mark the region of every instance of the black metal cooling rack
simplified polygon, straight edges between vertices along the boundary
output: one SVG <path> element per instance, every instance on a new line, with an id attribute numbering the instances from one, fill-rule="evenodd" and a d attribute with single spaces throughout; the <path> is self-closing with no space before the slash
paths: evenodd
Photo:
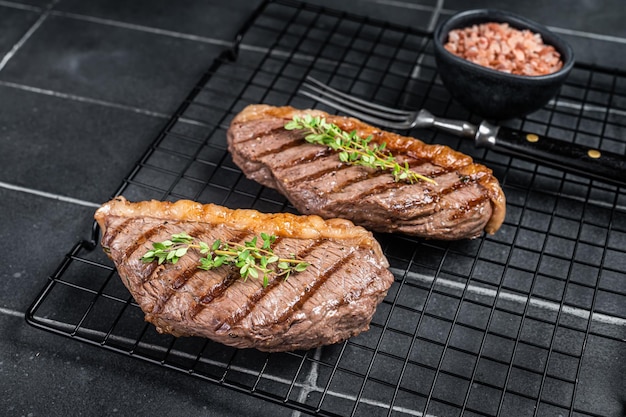
<path id="1" fill-rule="evenodd" d="M 332 416 L 443 416 L 620 415 L 623 411 L 624 342 L 626 335 L 626 196 L 619 188 L 486 151 L 440 132 L 416 129 L 411 135 L 457 148 L 493 169 L 508 197 L 506 222 L 497 234 L 469 241 L 439 242 L 401 236 L 377 235 L 397 279 L 373 319 L 371 330 L 346 342 L 312 351 L 272 354 L 230 348 L 203 339 L 162 336 L 143 320 L 143 315 L 121 283 L 112 264 L 96 246 L 98 231 L 94 225 L 92 241 L 79 241 L 66 256 L 26 315 L 32 326 L 161 365 L 310 414 Z M 277 193 L 244 178 L 227 153 L 225 134 L 231 118 L 250 102 L 324 108 L 296 93 L 306 74 L 373 101 L 403 107 L 424 107 L 441 116 L 471 120 L 476 117 L 455 103 L 438 80 L 428 33 L 307 5 L 278 1 L 263 4 L 242 31 L 234 47 L 217 59 L 116 192 L 132 200 L 186 198 L 233 207 L 251 207 L 265 212 L 294 211 L 287 201 Z M 527 118 L 507 122 L 513 126 L 626 154 L 626 74 L 578 64 L 557 99 Z"/>

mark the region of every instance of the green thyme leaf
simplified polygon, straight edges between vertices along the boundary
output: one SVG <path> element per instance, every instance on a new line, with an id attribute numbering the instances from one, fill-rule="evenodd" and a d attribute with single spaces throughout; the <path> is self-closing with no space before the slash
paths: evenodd
<path id="1" fill-rule="evenodd" d="M 322 117 L 314 117 L 309 114 L 302 116 L 295 116 L 283 126 L 287 130 L 301 130 L 306 131 L 305 140 L 310 143 L 326 146 L 331 149 L 339 152 L 338 157 L 340 162 L 372 168 L 391 171 L 395 181 L 405 181 L 412 183 L 421 180 L 437 184 L 435 180 L 411 170 L 406 162 L 402 165 L 397 162 L 394 156 L 386 151 L 386 144 L 370 145 L 373 137 L 361 138 L 356 131 L 348 132 L 343 131 L 336 125 L 328 122 Z"/>
<path id="2" fill-rule="evenodd" d="M 153 243 L 151 250 L 146 251 L 140 259 L 145 263 L 157 261 L 159 265 L 166 263 L 175 264 L 192 249 L 205 256 L 199 258 L 197 267 L 204 270 L 209 270 L 228 265 L 237 267 L 244 282 L 249 277 L 256 279 L 262 277 L 264 286 L 268 285 L 272 276 L 287 278 L 292 272 L 303 272 L 309 264 L 291 254 L 289 258 L 283 258 L 273 252 L 271 245 L 277 240 L 277 236 L 261 233 L 262 247 L 258 248 L 258 239 L 255 235 L 251 240 L 239 243 L 216 240 L 210 245 L 206 242 L 198 241 L 185 232 L 172 235 L 168 240 Z"/>

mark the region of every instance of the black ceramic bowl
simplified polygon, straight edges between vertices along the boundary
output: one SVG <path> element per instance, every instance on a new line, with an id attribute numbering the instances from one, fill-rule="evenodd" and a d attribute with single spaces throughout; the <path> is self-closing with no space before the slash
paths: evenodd
<path id="1" fill-rule="evenodd" d="M 572 49 L 566 42 L 542 25 L 512 13 L 493 9 L 481 9 L 461 12 L 438 25 L 434 33 L 434 52 L 438 71 L 442 81 L 453 97 L 470 111 L 489 119 L 504 119 L 526 115 L 544 106 L 559 90 L 573 67 L 574 57 Z M 528 29 L 534 33 L 540 34 L 545 44 L 551 45 L 560 53 L 563 64 L 562 68 L 556 72 L 547 75 L 531 76 L 511 74 L 476 64 L 455 55 L 446 50 L 444 46 L 448 39 L 448 33 L 453 29 L 463 28 L 487 22 L 508 23 L 513 29 Z"/>

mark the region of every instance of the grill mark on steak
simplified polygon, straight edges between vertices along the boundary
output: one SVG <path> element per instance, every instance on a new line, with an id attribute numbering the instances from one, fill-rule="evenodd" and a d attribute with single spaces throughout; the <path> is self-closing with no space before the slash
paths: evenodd
<path id="1" fill-rule="evenodd" d="M 196 274 L 197 274 L 199 269 L 196 264 L 182 271 L 182 273 L 175 278 L 172 282 L 170 286 L 172 290 L 176 290 L 180 289 L 183 285 Z M 171 293 L 170 296 L 171 298 Z"/>
<path id="2" fill-rule="evenodd" d="M 162 267 L 155 262 L 154 262 L 147 265 L 145 271 L 144 270 L 144 275 L 141 280 L 142 283 L 145 283 L 149 281 L 151 276 L 153 275 L 158 268 Z"/>
<path id="3" fill-rule="evenodd" d="M 261 131 L 254 131 L 246 137 L 247 136 L 242 136 L 238 138 L 238 143 L 244 143 L 254 141 L 260 138 L 268 136 L 273 133 L 284 129 L 284 122 L 278 122 L 275 126 L 264 124 Z"/>
<path id="4" fill-rule="evenodd" d="M 350 166 L 346 164 L 341 164 L 341 165 L 328 168 L 324 169 L 319 169 L 316 171 L 311 172 L 306 176 L 295 179 L 298 183 L 307 182 L 312 182 L 321 178 L 331 173 L 350 168 Z M 280 167 L 283 168 L 288 168 L 286 167 Z"/>
<path id="5" fill-rule="evenodd" d="M 383 183 L 378 185 L 359 195 L 358 198 L 362 198 L 366 196 L 375 196 L 383 193 L 391 189 L 398 189 L 406 185 L 401 182 L 394 182 L 392 183 Z M 447 195 L 460 190 L 466 187 L 476 185 L 471 182 L 465 182 L 460 180 L 455 182 L 454 182 L 448 187 L 438 190 L 435 196 L 436 200 L 440 199 Z M 435 179 L 447 174 L 452 171 L 442 171 L 441 173 L 435 176 L 431 176 L 431 178 Z M 417 206 L 430 204 L 433 202 L 425 201 L 426 200 L 414 204 Z M 483 201 L 489 197 L 481 195 L 479 200 Z"/>
<path id="6" fill-rule="evenodd" d="M 153 236 L 157 234 L 165 228 L 165 224 L 161 224 L 157 226 L 146 230 L 124 251 L 124 257 L 127 259 L 136 252 L 139 247 L 144 244 Z M 126 222 L 124 223 L 125 228 L 120 230 L 121 234 L 129 224 Z"/>
<path id="7" fill-rule="evenodd" d="M 187 283 L 187 281 L 200 271 L 196 263 L 195 266 L 187 269 L 172 282 L 171 287 L 176 290 L 180 288 Z M 203 230 L 198 228 L 189 233 L 190 236 L 195 236 L 198 240 L 204 234 L 206 234 L 206 230 Z M 236 235 L 231 240 L 238 243 L 244 240 L 249 234 L 245 232 L 243 232 Z"/>
<path id="8" fill-rule="evenodd" d="M 293 159 L 282 164 L 277 164 L 273 166 L 278 170 L 290 168 L 297 165 L 302 164 L 307 164 L 315 162 L 332 156 L 336 153 L 332 149 L 319 147 L 320 150 L 310 155 L 303 154 L 301 157 Z"/>
<path id="9" fill-rule="evenodd" d="M 285 131 L 283 126 L 279 126 L 264 133 L 259 135 L 237 141 L 238 145 L 255 140 L 262 142 L 266 145 L 274 138 L 285 139 L 280 136 L 286 136 L 288 141 L 279 146 L 274 148 L 267 146 L 261 150 L 255 149 L 255 159 L 260 160 L 265 157 L 270 155 L 275 158 L 285 151 L 298 147 L 307 148 L 314 146 L 324 149 L 322 152 L 315 153 L 311 156 L 304 156 L 292 159 L 283 164 L 272 163 L 272 168 L 277 170 L 294 166 L 305 161 L 314 161 L 321 157 L 329 155 L 334 155 L 338 154 L 327 146 L 311 144 L 305 140 L 302 131 Z M 421 166 L 429 161 L 414 155 L 407 157 L 413 161 L 409 163 L 411 167 Z M 451 168 L 439 167 L 446 172 L 450 172 Z M 398 161 L 402 163 L 405 161 Z M 439 173 L 438 170 L 435 175 Z"/>
<path id="10" fill-rule="evenodd" d="M 317 180 L 323 179 L 327 175 L 353 168 L 354 166 L 350 164 L 341 163 L 337 157 L 337 153 L 330 148 L 317 145 L 312 145 L 304 141 L 300 136 L 276 148 L 267 147 L 255 156 L 255 160 L 263 160 L 277 173 L 283 171 L 284 178 L 290 178 L 289 182 L 302 183 L 313 183 Z M 354 184 L 390 174 L 382 170 L 363 170 L 355 171 L 355 176 L 344 178 L 344 182 L 338 184 L 332 189 L 322 194 L 332 194 Z M 391 189 L 400 188 L 403 184 L 394 182 L 383 184 L 379 183 L 356 197 L 361 198 L 366 195 L 373 196 L 383 193 Z M 425 174 L 436 180 L 439 176 L 445 175 L 453 170 L 451 168 L 432 166 L 439 169 L 431 170 Z M 307 176 L 293 177 L 284 171 L 298 165 L 306 167 Z M 405 157 L 410 161 L 409 168 L 413 169 L 428 164 L 428 161 L 415 156 Z M 303 156 L 297 157 L 291 156 L 286 158 L 281 154 L 295 148 L 303 148 L 302 152 L 298 153 L 292 152 L 294 154 Z M 274 133 L 254 138 L 263 142 L 263 138 L 270 137 L 266 142 L 270 141 L 272 137 L 276 137 Z M 320 163 L 323 159 L 332 159 L 336 163 L 331 165 Z M 310 152 L 310 146 L 314 146 L 322 150 L 317 152 Z M 279 132 L 283 130 L 277 128 L 270 132 Z M 246 142 L 253 139 L 247 139 L 239 142 Z M 442 194 L 447 194 L 448 190 L 444 190 Z M 267 155 L 270 158 L 262 158 Z M 281 163 L 277 161 L 287 161 Z"/>
<path id="11" fill-rule="evenodd" d="M 373 170 L 369 172 L 360 171 L 358 175 L 346 177 L 343 182 L 336 184 L 331 190 L 321 193 L 327 195 L 336 193 L 353 185 L 357 185 L 362 182 L 371 181 L 390 174 L 382 170 Z M 375 197 L 393 189 L 399 189 L 407 185 L 401 181 L 387 181 L 389 182 L 376 183 L 370 187 L 363 187 L 363 191 L 352 195 L 356 200 Z M 440 200 L 446 196 L 467 187 L 476 185 L 473 181 L 464 181 L 461 176 L 456 181 L 441 189 L 433 194 L 433 200 L 424 200 L 420 202 L 413 202 L 414 207 L 421 206 L 426 206 Z M 308 170 L 309 175 L 297 178 L 294 182 L 301 184 L 306 182 L 313 183 L 329 174 L 338 172 L 349 169 L 353 169 L 353 165 L 343 163 L 338 167 L 320 169 L 314 164 L 311 165 L 313 169 Z M 454 171 L 451 167 L 435 167 L 440 169 L 430 171 L 426 175 L 436 181 L 440 178 Z M 470 201 L 466 201 L 465 207 L 465 211 L 469 211 L 483 202 L 489 199 L 488 195 L 483 193 L 476 199 Z M 409 169 L 414 169 L 429 162 L 410 156 Z M 451 217 L 454 219 L 459 219 L 463 217 L 463 212 L 458 212 Z M 278 172 L 284 166 L 277 165 L 272 167 Z M 333 153 L 331 149 L 331 158 Z"/>
<path id="12" fill-rule="evenodd" d="M 215 285 L 211 286 L 207 292 L 200 296 L 197 304 L 192 312 L 191 317 L 194 317 L 198 314 L 214 300 L 224 295 L 231 285 L 235 283 L 241 276 L 235 267 L 223 267 L 231 269 L 225 276 L 224 279 Z M 243 241 L 248 234 L 242 233 L 235 238 L 239 242 Z M 282 239 L 277 238 L 274 244 L 276 244 Z"/>
<path id="13" fill-rule="evenodd" d="M 108 248 L 120 236 L 124 236 L 124 234 L 133 234 L 131 233 L 138 230 L 142 233 L 133 239 L 129 245 L 122 252 L 122 259 L 129 259 L 138 249 L 142 245 L 151 237 L 163 229 L 162 224 L 156 227 L 144 229 L 136 228 L 136 219 L 132 218 L 126 218 L 119 222 L 113 221 L 107 224 L 106 229 L 106 233 L 103 233 L 101 244 Z M 142 282 L 147 282 L 159 267 L 157 263 L 152 263 L 146 265 L 142 275 Z"/>
<path id="14" fill-rule="evenodd" d="M 361 176 L 355 175 L 347 178 L 341 183 L 337 182 L 335 186 L 330 190 L 322 193 L 324 195 L 331 195 L 346 189 L 351 186 L 375 180 L 381 177 L 390 175 L 389 173 L 381 170 L 377 170 L 366 173 L 360 171 Z M 399 189 L 408 185 L 402 181 L 387 181 L 385 182 L 378 182 L 368 187 L 363 187 L 363 191 L 352 195 L 355 199 L 372 198 L 394 189 Z M 330 168 L 313 172 L 307 176 L 298 178 L 296 183 L 301 184 L 306 182 L 313 183 L 318 180 L 322 180 L 326 175 L 353 168 L 354 167 L 348 164 L 343 164 L 338 168 Z M 459 179 L 445 188 L 438 190 L 435 195 L 436 199 L 440 199 L 449 194 L 457 191 L 465 187 L 474 185 L 474 183 L 469 181 L 466 182 Z M 443 168 L 436 171 L 432 171 L 426 175 L 435 180 L 454 171 L 450 169 Z M 425 206 L 433 202 L 425 200 L 420 202 L 413 202 L 414 206 Z M 421 164 L 418 161 L 408 166 L 413 169 Z M 479 201 L 483 201 L 489 197 L 482 195 Z"/>
<path id="15" fill-rule="evenodd" d="M 121 224 L 117 225 L 107 225 L 106 232 L 103 229 L 102 243 L 103 247 L 108 247 L 114 242 L 117 237 L 117 235 L 121 233 L 125 230 L 127 226 L 133 219 L 129 218 L 123 220 Z"/>
<path id="16" fill-rule="evenodd" d="M 459 212 L 454 214 L 452 217 L 454 219 L 459 219 L 463 218 L 463 211 L 470 211 L 481 204 L 486 200 L 488 199 L 483 196 L 481 196 L 477 198 L 472 200 L 467 201 L 465 205 L 459 209 Z"/>
<path id="17" fill-rule="evenodd" d="M 171 283 L 166 287 L 166 292 L 160 294 L 158 299 L 153 306 L 151 313 L 156 314 L 163 312 L 167 304 L 176 293 L 179 288 L 183 286 L 186 282 L 198 273 L 198 269 L 196 263 L 192 263 L 189 267 L 181 271 Z M 160 279 L 160 271 L 154 276 L 150 275 L 152 279 Z M 169 272 L 166 270 L 162 270 L 164 272 Z"/>
<path id="18" fill-rule="evenodd" d="M 294 312 L 300 309 L 314 294 L 334 273 L 338 271 L 353 258 L 355 252 L 351 252 L 323 272 L 314 282 L 312 286 L 307 286 L 305 290 L 304 295 L 299 298 L 293 306 L 286 311 L 274 323 L 279 324 L 284 322 L 292 316 Z"/>
<path id="19" fill-rule="evenodd" d="M 223 328 L 230 328 L 240 322 L 248 316 L 256 304 L 260 304 L 263 298 L 269 295 L 273 289 L 278 287 L 283 278 L 281 277 L 274 277 L 268 284 L 268 286 L 262 288 L 247 298 L 246 302 L 233 316 L 226 319 L 224 323 L 217 327 L 216 330 Z M 316 248 L 320 246 L 323 240 L 314 240 L 306 247 L 302 249 L 294 255 L 299 258 L 304 258 Z"/>
<path id="20" fill-rule="evenodd" d="M 241 277 L 234 267 L 228 267 L 230 270 L 226 275 L 222 281 L 215 285 L 210 288 L 209 291 L 202 295 L 199 299 L 198 306 L 202 306 L 196 310 L 194 315 L 198 313 L 207 305 L 220 296 L 223 295 L 234 282 Z"/>
<path id="21" fill-rule="evenodd" d="M 459 191 L 466 187 L 472 186 L 476 185 L 469 181 L 465 181 L 459 180 L 450 186 L 439 193 L 443 196 Z M 489 196 L 484 194 L 480 194 L 477 198 L 465 201 L 464 208 L 468 211 L 482 203 L 487 200 L 489 200 Z M 453 214 L 452 217 L 453 219 L 462 218 L 463 213 L 460 211 Z"/>
<path id="22" fill-rule="evenodd" d="M 190 317 L 193 318 L 203 310 L 214 300 L 225 293 L 231 285 L 235 283 L 241 277 L 234 267 L 224 267 L 231 270 L 224 276 L 224 279 L 217 284 L 210 287 L 209 291 L 202 295 L 190 313 Z"/>
<path id="23" fill-rule="evenodd" d="M 195 262 L 191 262 L 189 266 L 176 276 L 169 286 L 166 294 L 161 296 L 159 300 L 155 305 L 152 312 L 157 313 L 163 311 L 167 304 L 177 292 L 182 287 L 192 278 L 202 271 L 198 266 L 198 259 L 201 257 L 189 251 L 187 256 L 193 256 Z M 230 239 L 233 242 L 240 243 L 250 234 L 246 232 L 240 232 Z M 199 228 L 193 230 L 189 235 L 200 239 L 202 234 L 206 234 L 207 231 Z M 233 280 L 226 285 L 228 274 L 221 283 L 213 287 L 219 287 L 222 283 L 224 288 L 223 288 L 222 292 L 226 291 L 228 287 L 235 281 Z M 213 228 L 207 232 L 211 232 L 215 229 Z"/>
<path id="24" fill-rule="evenodd" d="M 257 153 L 257 158 L 262 158 L 265 156 L 273 154 L 278 154 L 286 151 L 293 148 L 302 145 L 294 140 L 289 142 L 285 143 L 280 146 L 276 148 L 272 148 L 268 147 L 262 151 Z M 258 139 L 262 141 L 263 137 L 260 137 Z"/>
<path id="25" fill-rule="evenodd" d="M 300 136 L 292 138 L 289 136 L 287 141 L 276 147 L 269 146 L 271 142 L 276 142 L 275 138 L 282 139 L 278 133 L 260 137 L 259 140 L 265 145 L 260 149 L 254 148 L 254 159 L 257 161 L 262 161 L 266 159 L 271 159 L 271 166 L 285 169 L 304 162 L 312 162 L 335 154 L 336 152 L 327 147 L 308 143 Z"/>
<path id="26" fill-rule="evenodd" d="M 255 155 L 258 159 L 271 154 L 277 154 L 302 145 L 304 144 L 300 135 L 295 132 L 286 132 L 285 136 L 275 134 L 279 132 L 285 132 L 282 124 L 259 134 L 256 134 L 250 137 L 241 139 L 239 143 L 244 144 L 251 142 L 262 142 L 264 146 L 262 149 L 256 151 Z M 277 142 L 275 147 L 267 146 L 272 142 Z M 283 141 L 281 142 L 276 140 L 272 141 L 272 138 L 277 138 Z"/>
<path id="27" fill-rule="evenodd" d="M 290 179 L 290 182 L 297 182 L 298 184 L 306 182 L 311 183 L 322 178 L 326 175 L 353 168 L 355 165 L 341 163 L 336 156 L 338 154 L 330 148 L 323 148 L 324 151 L 315 154 L 292 159 L 282 164 L 271 164 L 273 170 L 279 172 L 298 165 L 307 165 L 307 175 Z M 338 183 L 328 194 L 336 192 L 351 185 L 364 181 L 367 181 L 382 176 L 388 176 L 389 172 L 379 169 L 367 171 L 362 170 L 356 173 L 360 174 L 345 179 L 344 183 Z M 379 184 L 368 194 L 375 194 L 384 192 L 388 189 L 401 187 L 404 183 L 395 181 L 392 183 L 386 183 L 386 185 Z M 445 175 L 453 171 L 453 169 L 448 167 L 435 167 L 437 170 L 431 170 L 425 174 L 436 181 L 438 177 Z M 419 167 L 425 165 L 429 162 L 416 157 L 410 156 L 409 168 L 414 170 Z M 324 158 L 336 158 L 339 165 L 328 166 L 324 169 L 322 164 L 315 163 Z M 279 153 L 271 151 L 261 155 L 272 155 L 272 159 L 279 159 Z M 296 146 L 307 146 L 301 143 Z M 292 145 L 285 148 L 291 149 Z M 446 193 L 445 189 L 442 193 Z"/>
<path id="28" fill-rule="evenodd" d="M 382 176 L 389 176 L 389 172 L 381 170 L 374 170 L 370 172 L 359 171 L 360 176 L 356 175 L 348 178 L 342 183 L 337 183 L 333 189 L 325 194 L 331 194 L 339 191 L 353 185 L 363 182 L 374 180 Z M 313 182 L 331 173 L 335 173 L 339 171 L 354 168 L 349 164 L 343 164 L 338 168 L 330 168 L 312 173 L 305 177 L 298 178 L 298 182 Z M 395 189 L 403 187 L 407 184 L 402 181 L 394 181 L 390 182 L 380 183 L 371 188 L 368 188 L 368 191 L 358 196 L 359 197 L 366 195 L 375 195 L 386 191 L 389 189 Z M 450 172 L 449 170 L 444 169 L 426 174 L 435 181 L 437 177 L 442 176 Z M 409 168 L 414 168 L 423 164 L 415 163 L 409 165 Z"/>
<path id="29" fill-rule="evenodd" d="M 260 160 L 269 155 L 273 160 L 280 159 L 281 155 L 284 151 L 298 147 L 307 148 L 311 146 L 315 146 L 321 150 L 309 154 L 302 152 L 299 157 L 288 159 L 282 163 L 271 162 L 272 169 L 278 172 L 291 168 L 298 165 L 307 165 L 313 168 L 306 176 L 297 178 L 297 182 L 308 182 L 313 181 L 327 174 L 355 166 L 351 164 L 343 163 L 339 160 L 337 151 L 321 145 L 312 145 L 302 139 L 300 139 L 284 145 L 279 148 L 269 149 L 256 155 L 256 159 Z M 336 160 L 337 165 L 321 169 L 319 164 L 314 164 L 323 159 L 331 159 L 332 157 Z M 425 160 L 415 157 L 411 157 L 409 168 L 414 169 L 427 163 Z M 427 173 L 428 176 L 434 177 L 450 172 L 450 169 L 440 167 L 441 169 Z M 389 173 L 382 170 L 377 170 L 374 172 L 369 173 L 369 177 L 381 175 L 388 175 Z M 355 182 L 361 179 L 355 178 Z"/>

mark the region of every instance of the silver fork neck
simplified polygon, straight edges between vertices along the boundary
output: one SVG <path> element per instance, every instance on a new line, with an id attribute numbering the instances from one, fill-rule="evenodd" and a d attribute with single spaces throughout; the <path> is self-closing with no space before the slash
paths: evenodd
<path id="1" fill-rule="evenodd" d="M 468 138 L 475 138 L 477 131 L 477 126 L 464 121 L 435 117 L 433 114 L 426 110 L 422 109 L 418 113 L 416 120 L 415 127 L 435 127 L 441 130 L 460 136 Z"/>

